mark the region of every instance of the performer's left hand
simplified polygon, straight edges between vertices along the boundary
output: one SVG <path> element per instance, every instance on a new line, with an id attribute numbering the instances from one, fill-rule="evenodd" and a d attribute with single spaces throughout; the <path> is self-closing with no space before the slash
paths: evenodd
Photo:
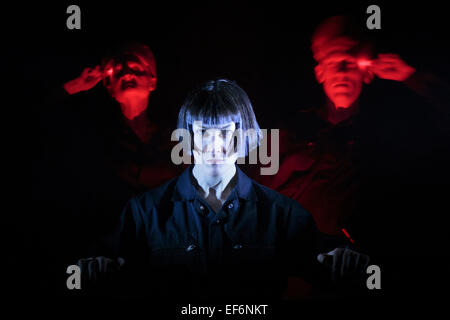
<path id="1" fill-rule="evenodd" d="M 348 278 L 352 278 L 356 277 L 361 276 L 366 272 L 367 267 L 369 263 L 369 256 L 355 251 L 347 248 L 337 248 L 327 253 L 322 253 L 317 256 L 318 261 L 323 264 L 331 268 L 333 282 L 336 283 L 342 282 L 343 279 Z"/>
<path id="2" fill-rule="evenodd" d="M 382 79 L 398 81 L 404 81 L 410 77 L 416 70 L 412 67 L 407 64 L 401 59 L 399 55 L 395 54 L 379 54 L 377 59 L 373 60 L 368 68 L 377 76 Z"/>

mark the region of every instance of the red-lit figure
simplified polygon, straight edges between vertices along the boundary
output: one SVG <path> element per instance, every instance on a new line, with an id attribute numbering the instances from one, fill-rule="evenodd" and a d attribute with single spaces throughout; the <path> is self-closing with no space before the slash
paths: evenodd
<path id="1" fill-rule="evenodd" d="M 119 104 L 121 116 L 116 117 L 116 122 L 108 122 L 106 134 L 116 140 L 112 142 L 113 153 L 110 163 L 119 176 L 137 191 L 156 186 L 174 176 L 176 168 L 170 163 L 170 136 L 162 137 L 168 133 L 161 118 L 151 118 L 149 110 L 149 99 L 152 92 L 156 89 L 157 79 L 155 58 L 151 50 L 145 45 L 137 43 L 132 43 L 121 47 L 102 59 L 101 65 L 91 68 L 85 68 L 79 77 L 64 84 L 64 89 L 71 95 L 92 89 L 101 81 L 111 97 Z M 112 105 L 109 111 L 107 107 L 103 112 L 104 119 L 111 118 L 111 114 L 117 114 Z"/>
<path id="2" fill-rule="evenodd" d="M 46 182 L 45 193 L 49 195 L 51 205 L 47 206 L 47 210 L 57 212 L 58 216 L 77 225 L 75 235 L 67 233 L 71 243 L 77 244 L 77 250 L 84 251 L 87 255 L 101 247 L 112 248 L 110 238 L 102 236 L 109 234 L 114 223 L 128 198 L 142 191 L 159 185 L 177 175 L 183 168 L 172 163 L 171 158 L 171 125 L 176 126 L 165 114 L 169 114 L 168 108 L 154 95 L 157 83 L 156 64 L 152 51 L 144 44 L 132 43 L 114 47 L 101 60 L 98 66 L 84 69 L 80 76 L 67 82 L 48 97 L 46 114 L 42 118 L 48 129 L 49 134 L 46 140 L 46 159 L 39 165 Z"/>
<path id="3" fill-rule="evenodd" d="M 391 195 L 404 176 L 411 177 L 407 171 L 415 161 L 419 150 L 426 154 L 425 146 L 406 148 L 428 134 L 424 118 L 418 110 L 418 125 L 409 120 L 416 116 L 413 104 L 420 100 L 402 100 L 403 88 L 396 82 L 423 95 L 432 103 L 436 101 L 427 89 L 423 76 L 405 62 L 396 54 L 374 54 L 374 48 L 359 31 L 363 29 L 346 17 L 338 16 L 327 19 L 317 28 L 312 37 L 312 53 L 317 64 L 314 69 L 316 80 L 322 87 L 327 100 L 324 104 L 299 112 L 293 130 L 282 132 L 281 163 L 278 175 L 263 177 L 262 182 L 299 202 L 313 215 L 320 230 L 325 233 L 347 237 L 350 242 L 358 244 L 358 238 L 353 234 L 354 230 L 345 224 L 356 215 L 363 215 L 372 208 L 361 207 L 362 203 L 372 196 L 382 197 L 383 193 Z M 375 77 L 392 82 L 377 83 L 377 93 L 369 98 L 361 99 L 365 87 L 372 84 Z M 362 196 L 362 185 L 371 191 Z M 443 99 L 438 99 L 438 103 L 445 104 Z M 390 90 L 391 83 L 395 88 Z"/>
<path id="4" fill-rule="evenodd" d="M 71 95 L 92 89 L 101 80 L 111 96 L 119 103 L 123 116 L 130 121 L 141 115 L 147 110 L 150 93 L 156 89 L 157 78 L 156 73 L 156 63 L 153 54 L 147 46 L 135 44 L 126 48 L 121 52 L 112 57 L 103 58 L 102 66 L 97 66 L 93 68 L 85 68 L 79 77 L 64 84 L 64 89 Z M 149 138 L 148 134 L 146 135 L 140 133 L 136 128 L 136 133 L 143 142 L 147 142 Z"/>
<path id="5" fill-rule="evenodd" d="M 373 53 L 370 43 L 364 42 L 351 28 L 358 29 L 356 25 L 351 26 L 349 19 L 341 16 L 336 16 L 328 19 L 319 26 L 312 37 L 312 49 L 314 58 L 318 63 L 314 69 L 317 81 L 321 84 L 326 95 L 330 101 L 328 120 L 335 124 L 348 118 L 350 113 L 343 109 L 351 109 L 356 107 L 355 103 L 360 95 L 364 84 L 370 84 L 375 76 L 385 80 L 404 81 L 415 73 L 415 68 L 408 65 L 396 54 L 379 54 L 377 58 L 372 57 Z"/>

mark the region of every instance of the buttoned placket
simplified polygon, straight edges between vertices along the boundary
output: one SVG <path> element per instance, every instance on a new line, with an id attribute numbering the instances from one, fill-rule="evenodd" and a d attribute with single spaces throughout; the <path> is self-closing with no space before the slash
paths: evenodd
<path id="1" fill-rule="evenodd" d="M 194 254 L 201 249 L 203 260 L 206 266 L 221 263 L 221 257 L 224 250 L 239 250 L 246 245 L 236 241 L 235 237 L 231 228 L 233 224 L 229 223 L 234 217 L 238 217 L 237 213 L 241 208 L 242 203 L 239 201 L 255 200 L 254 192 L 249 189 L 249 185 L 245 183 L 245 177 L 238 169 L 238 175 L 241 175 L 241 179 L 239 179 L 235 189 L 231 193 L 219 212 L 215 213 L 207 203 L 200 195 L 189 180 L 188 171 L 183 174 L 177 184 L 178 190 L 172 198 L 173 201 L 181 200 L 187 201 L 188 210 L 195 214 L 189 219 L 194 219 L 198 229 L 196 241 L 187 243 L 185 249 L 188 254 Z"/>
<path id="2" fill-rule="evenodd" d="M 199 197 L 195 199 L 195 208 L 202 221 L 203 233 L 206 239 L 205 247 L 208 257 L 212 263 L 220 263 L 222 258 L 222 252 L 225 246 L 230 245 L 235 249 L 243 247 L 239 244 L 232 244 L 226 231 L 226 224 L 229 218 L 239 207 L 239 202 L 237 196 L 233 193 L 223 205 L 220 211 L 219 210 L 216 214 L 205 201 Z"/>

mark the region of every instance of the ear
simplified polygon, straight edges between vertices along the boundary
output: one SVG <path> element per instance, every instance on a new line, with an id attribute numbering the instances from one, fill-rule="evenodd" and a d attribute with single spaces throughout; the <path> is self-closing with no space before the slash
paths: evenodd
<path id="1" fill-rule="evenodd" d="M 157 83 L 157 79 L 154 75 L 150 80 L 149 85 L 149 92 L 151 92 L 155 90 L 156 88 Z"/>
<path id="2" fill-rule="evenodd" d="M 314 69 L 315 73 L 316 79 L 319 83 L 323 83 L 324 81 L 323 70 L 323 66 L 319 63 L 320 64 L 316 65 Z"/>
<path id="3" fill-rule="evenodd" d="M 372 71 L 368 70 L 367 69 L 364 73 L 363 78 L 363 82 L 366 84 L 370 84 L 374 77 L 374 73 Z"/>

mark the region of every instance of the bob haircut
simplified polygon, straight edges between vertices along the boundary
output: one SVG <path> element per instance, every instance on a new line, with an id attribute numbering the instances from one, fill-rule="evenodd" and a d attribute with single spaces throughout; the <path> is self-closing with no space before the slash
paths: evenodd
<path id="1" fill-rule="evenodd" d="M 180 129 L 187 129 L 193 138 L 192 126 L 194 122 L 199 121 L 204 125 L 211 126 L 232 122 L 236 123 L 236 130 L 234 134 L 235 148 L 239 157 L 244 157 L 249 154 L 252 150 L 256 149 L 259 144 L 262 134 L 254 113 L 252 105 L 246 93 L 236 82 L 225 79 L 218 79 L 209 81 L 201 85 L 189 93 L 182 106 L 179 113 L 177 127 Z"/>

